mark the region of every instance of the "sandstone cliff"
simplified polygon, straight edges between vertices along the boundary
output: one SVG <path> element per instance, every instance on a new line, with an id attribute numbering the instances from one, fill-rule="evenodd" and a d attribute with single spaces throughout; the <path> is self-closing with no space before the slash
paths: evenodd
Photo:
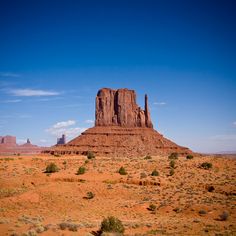
<path id="1" fill-rule="evenodd" d="M 102 88 L 104 89 L 99 90 L 97 94 L 96 101 L 96 110 L 95 114 L 96 118 L 95 123 L 96 126 L 110 126 L 133 127 L 144 127 L 151 128 L 153 127 L 150 116 L 148 105 L 148 99 L 146 94 L 145 97 L 145 110 L 142 110 L 136 103 L 136 94 L 134 90 L 122 89 L 114 90 L 106 88 Z"/>

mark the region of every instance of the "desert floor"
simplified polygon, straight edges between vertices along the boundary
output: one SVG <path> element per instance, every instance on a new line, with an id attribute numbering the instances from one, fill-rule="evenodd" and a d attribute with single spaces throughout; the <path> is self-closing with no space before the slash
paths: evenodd
<path id="1" fill-rule="evenodd" d="M 103 217 L 112 216 L 118 217 L 125 226 L 125 235 L 236 235 L 236 159 L 210 156 L 198 157 L 188 160 L 184 157 L 180 157 L 175 162 L 174 173 L 171 177 L 168 157 L 155 156 L 151 159 L 137 158 L 118 158 L 98 157 L 88 161 L 86 156 L 62 156 L 38 155 L 22 156 L 0 156 L 0 235 L 86 235 L 92 235 L 93 231 L 99 230 Z M 53 162 L 61 169 L 57 172 L 50 174 L 44 173 L 46 166 Z M 213 166 L 209 171 L 198 167 L 204 162 L 211 162 Z M 86 170 L 85 174 L 75 175 L 80 166 L 85 166 Z M 128 175 L 121 175 L 117 172 L 121 166 L 125 167 Z M 94 198 L 86 199 L 87 191 L 95 194 Z M 150 175 L 154 169 L 158 170 L 159 176 L 154 177 Z M 150 204 L 154 204 L 157 208 L 152 211 L 148 209 Z M 61 223 L 67 226 L 63 231 Z"/>

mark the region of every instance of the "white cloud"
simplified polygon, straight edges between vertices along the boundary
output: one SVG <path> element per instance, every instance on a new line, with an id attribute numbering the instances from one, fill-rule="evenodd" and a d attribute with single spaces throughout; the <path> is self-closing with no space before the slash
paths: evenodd
<path id="1" fill-rule="evenodd" d="M 43 90 L 27 89 L 12 89 L 8 91 L 8 93 L 14 96 L 21 96 L 25 97 L 38 96 L 55 96 L 60 94 L 59 92 Z"/>
<path id="2" fill-rule="evenodd" d="M 0 77 L 12 77 L 17 78 L 15 77 L 20 77 L 20 75 L 15 73 L 9 72 L 0 72 Z"/>
<path id="3" fill-rule="evenodd" d="M 51 127 L 47 129 L 45 131 L 54 136 L 59 137 L 63 134 L 64 134 L 69 138 L 73 138 L 77 136 L 83 132 L 88 128 L 84 127 L 69 127 L 74 125 L 77 123 L 73 120 L 67 120 L 69 121 L 65 121 L 59 122 L 55 124 Z"/>
<path id="4" fill-rule="evenodd" d="M 3 103 L 18 103 L 22 101 L 21 99 L 14 99 L 12 100 L 5 100 L 1 102 Z"/>
<path id="5" fill-rule="evenodd" d="M 28 141 L 26 139 L 17 139 L 17 144 L 24 144 Z"/>
<path id="6" fill-rule="evenodd" d="M 87 119 L 89 120 L 85 120 L 85 123 L 90 124 L 94 124 L 94 120 Z"/>
<path id="7" fill-rule="evenodd" d="M 154 105 L 163 106 L 167 104 L 168 103 L 164 102 L 155 102 L 153 103 Z"/>
<path id="8" fill-rule="evenodd" d="M 77 123 L 75 122 L 77 121 L 71 120 L 67 120 L 69 121 L 65 121 L 59 122 L 54 125 L 53 124 L 53 128 L 57 129 L 60 128 L 71 126 Z"/>

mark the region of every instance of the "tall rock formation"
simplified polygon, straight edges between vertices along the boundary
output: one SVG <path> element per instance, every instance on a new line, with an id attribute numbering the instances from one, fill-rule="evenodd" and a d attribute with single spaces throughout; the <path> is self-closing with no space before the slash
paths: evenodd
<path id="1" fill-rule="evenodd" d="M 44 151 L 45 153 L 58 154 L 71 154 L 86 155 L 88 151 L 92 151 L 97 155 L 103 156 L 122 157 L 126 156 L 131 157 L 150 155 L 167 155 L 173 152 L 184 154 L 191 153 L 191 152 L 188 148 L 182 147 L 167 139 L 162 135 L 153 129 L 153 126 L 148 105 L 148 98 L 145 94 L 145 107 L 143 111 L 136 103 L 136 95 L 134 90 L 122 89 L 115 90 L 104 88 L 99 90 L 96 97 L 95 127 L 88 129 L 79 136 L 64 145 L 57 145 L 49 149 Z"/>
<path id="2" fill-rule="evenodd" d="M 104 89 L 99 90 L 97 94 L 96 100 L 95 125 L 98 126 L 113 126 L 130 127 L 128 128 L 137 127 L 143 127 L 152 128 L 153 126 L 151 120 L 148 106 L 147 95 L 145 95 L 145 110 L 143 110 L 137 105 L 136 100 L 136 94 L 134 90 L 122 89 L 114 90 L 106 88 L 102 88 Z"/>

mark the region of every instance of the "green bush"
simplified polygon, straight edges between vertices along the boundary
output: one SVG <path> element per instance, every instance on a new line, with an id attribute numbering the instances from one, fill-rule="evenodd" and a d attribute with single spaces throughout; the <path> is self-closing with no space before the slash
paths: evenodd
<path id="1" fill-rule="evenodd" d="M 169 174 L 171 176 L 173 176 L 175 172 L 174 173 L 174 168 L 171 168 Z"/>
<path id="2" fill-rule="evenodd" d="M 187 154 L 186 159 L 190 159 L 189 160 L 194 158 L 193 155 L 188 155 Z"/>
<path id="3" fill-rule="evenodd" d="M 168 158 L 171 160 L 179 159 L 178 158 L 178 153 L 174 152 L 176 153 L 171 153 Z"/>
<path id="4" fill-rule="evenodd" d="M 52 173 L 60 171 L 59 170 L 59 169 L 55 163 L 50 163 L 46 168 L 45 174 L 46 173 Z"/>
<path id="5" fill-rule="evenodd" d="M 156 211 L 156 207 L 157 208 L 155 204 L 150 204 L 148 208 L 148 210 L 152 211 Z"/>
<path id="6" fill-rule="evenodd" d="M 79 175 L 80 175 L 84 174 L 86 170 L 84 166 L 80 166 L 82 167 L 78 167 L 80 168 L 78 169 L 76 174 Z"/>
<path id="7" fill-rule="evenodd" d="M 159 176 L 159 173 L 156 169 L 152 171 L 151 176 Z"/>
<path id="8" fill-rule="evenodd" d="M 173 160 L 171 160 L 169 164 L 171 168 L 175 168 L 175 161 Z"/>
<path id="9" fill-rule="evenodd" d="M 122 167 L 124 166 L 120 167 L 119 171 L 120 175 L 126 175 L 127 173 L 124 167 Z"/>
<path id="10" fill-rule="evenodd" d="M 87 153 L 87 158 L 90 159 L 94 159 L 95 158 L 95 154 L 93 152 L 89 151 Z"/>
<path id="11" fill-rule="evenodd" d="M 222 221 L 226 221 L 228 219 L 229 215 L 230 214 L 224 211 L 223 213 L 219 215 L 219 220 Z"/>
<path id="12" fill-rule="evenodd" d="M 92 192 L 87 192 L 86 200 L 87 199 L 93 199 L 95 196 L 96 195 Z"/>
<path id="13" fill-rule="evenodd" d="M 106 232 L 119 233 L 123 234 L 125 230 L 123 225 L 121 221 L 118 218 L 112 216 L 105 218 L 101 223 L 101 232 Z"/>
<path id="14" fill-rule="evenodd" d="M 204 169 L 211 169 L 212 167 L 212 163 L 207 162 L 203 162 L 200 167 Z"/>

